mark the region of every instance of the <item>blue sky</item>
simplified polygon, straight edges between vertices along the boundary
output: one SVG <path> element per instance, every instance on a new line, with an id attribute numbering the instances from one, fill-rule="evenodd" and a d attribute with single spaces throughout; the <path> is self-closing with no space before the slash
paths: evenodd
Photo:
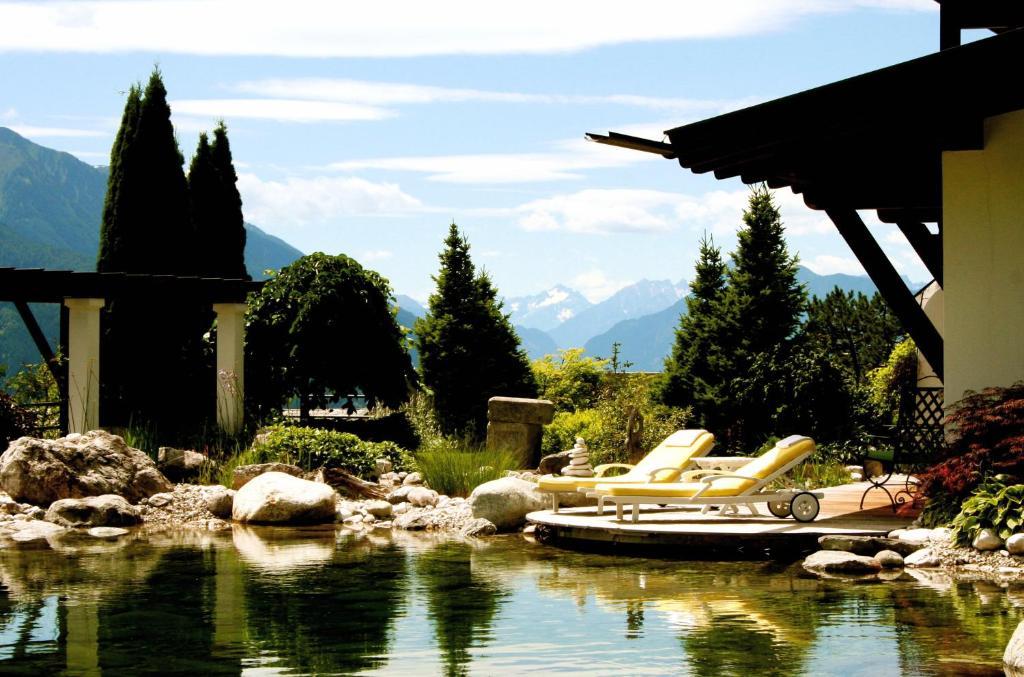
<path id="1" fill-rule="evenodd" d="M 470 237 L 475 262 L 490 272 L 502 295 L 518 297 L 564 282 L 596 301 L 637 279 L 690 279 L 700 233 L 710 231 L 727 252 L 733 247 L 747 190 L 738 180 L 720 182 L 681 170 L 675 162 L 583 141 L 583 133 L 613 130 L 659 139 L 665 129 L 933 52 L 938 44 L 938 6 L 931 0 L 760 0 L 589 2 L 387 2 L 184 0 L 76 2 L 0 2 L 0 124 L 93 164 L 106 164 L 127 88 L 160 64 L 169 93 L 179 142 L 188 158 L 200 133 L 222 116 L 228 124 L 247 219 L 307 252 L 346 253 L 389 278 L 397 292 L 423 299 L 430 293 L 441 241 L 452 220 Z M 809 210 L 787 190 L 778 193 L 792 249 L 818 273 L 863 272 L 823 214 Z M 876 235 L 901 271 L 917 282 L 928 279 L 923 267 L 894 227 L 875 226 Z"/>

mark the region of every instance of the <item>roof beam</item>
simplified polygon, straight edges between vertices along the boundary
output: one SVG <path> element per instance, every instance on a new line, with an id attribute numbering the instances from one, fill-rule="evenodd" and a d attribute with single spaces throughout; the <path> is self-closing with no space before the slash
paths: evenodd
<path id="1" fill-rule="evenodd" d="M 940 380 L 944 379 L 943 339 L 905 284 L 856 211 L 851 209 L 832 209 L 825 210 L 871 279 L 890 308 L 913 339 L 918 348 L 935 371 Z"/>
<path id="2" fill-rule="evenodd" d="M 591 133 L 585 133 L 585 139 L 598 143 L 640 151 L 659 155 L 667 159 L 676 159 L 676 154 L 671 144 L 642 138 L 614 132 L 610 132 L 606 135 Z"/>
<path id="3" fill-rule="evenodd" d="M 924 223 L 911 221 L 899 221 L 897 225 L 913 248 L 930 273 L 941 287 L 943 283 L 942 258 L 942 243 L 941 234 L 932 234 Z"/>

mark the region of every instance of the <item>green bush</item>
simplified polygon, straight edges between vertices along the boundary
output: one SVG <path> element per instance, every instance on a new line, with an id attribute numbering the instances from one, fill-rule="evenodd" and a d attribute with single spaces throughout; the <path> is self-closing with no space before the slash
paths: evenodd
<path id="1" fill-rule="evenodd" d="M 964 502 L 961 511 L 952 521 L 952 537 L 958 545 L 969 545 L 979 530 L 990 527 L 1004 540 L 1018 531 L 1024 524 L 1024 484 L 1005 485 L 1008 476 L 1000 475 L 978 486 L 972 496 Z"/>
<path id="2" fill-rule="evenodd" d="M 453 496 L 468 496 L 475 487 L 485 482 L 504 477 L 508 471 L 518 469 L 521 464 L 520 458 L 514 453 L 458 449 L 453 448 L 422 452 L 416 456 L 416 463 L 426 485 L 442 494 Z"/>
<path id="3" fill-rule="evenodd" d="M 392 462 L 395 471 L 411 469 L 414 463 L 409 453 L 393 442 L 366 442 L 351 434 L 305 427 L 276 425 L 267 428 L 258 435 L 249 454 L 251 463 L 281 462 L 294 464 L 307 470 L 323 467 L 340 468 L 357 475 L 368 475 L 374 468 L 375 458 L 386 458 Z"/>
<path id="4" fill-rule="evenodd" d="M 869 372 L 867 376 L 868 386 L 868 400 L 887 424 L 895 424 L 897 416 L 901 391 L 916 383 L 918 363 L 916 345 L 909 337 L 895 346 L 885 364 Z"/>
<path id="5" fill-rule="evenodd" d="M 577 411 L 564 411 L 556 413 L 551 424 L 544 427 L 542 442 L 542 454 L 546 455 L 561 452 L 572 448 L 577 437 L 583 437 L 589 446 L 604 438 L 601 432 L 601 419 L 600 412 L 595 409 L 585 409 Z"/>
<path id="6" fill-rule="evenodd" d="M 574 411 L 591 408 L 597 405 L 601 391 L 602 380 L 608 361 L 584 356 L 584 348 L 574 348 L 560 351 L 557 355 L 546 355 L 541 359 L 532 361 L 531 367 L 538 385 L 539 397 L 553 402 L 557 411 Z"/>

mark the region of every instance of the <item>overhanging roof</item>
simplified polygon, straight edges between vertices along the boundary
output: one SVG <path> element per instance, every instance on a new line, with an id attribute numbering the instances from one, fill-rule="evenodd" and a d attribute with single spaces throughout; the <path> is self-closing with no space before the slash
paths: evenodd
<path id="1" fill-rule="evenodd" d="M 66 298 L 144 298 L 156 301 L 166 299 L 189 300 L 211 303 L 244 303 L 248 293 L 259 291 L 264 282 L 239 279 L 189 277 L 165 275 L 84 272 L 30 269 L 0 268 L 0 301 L 36 303 L 60 303 Z"/>
<path id="2" fill-rule="evenodd" d="M 878 209 L 884 221 L 938 221 L 941 217 L 941 155 L 942 151 L 982 149 L 984 118 L 1024 107 L 1024 87 L 1020 83 L 1020 65 L 1024 63 L 1024 30 L 1018 29 L 969 44 L 667 131 L 672 153 L 664 146 L 660 154 L 677 158 L 681 166 L 697 173 L 713 172 L 718 179 L 739 176 L 745 183 L 766 183 L 773 188 L 789 187 L 814 209 Z M 623 146 L 612 136 L 589 135 L 596 141 Z M 631 146 L 639 151 L 638 140 L 631 140 Z"/>

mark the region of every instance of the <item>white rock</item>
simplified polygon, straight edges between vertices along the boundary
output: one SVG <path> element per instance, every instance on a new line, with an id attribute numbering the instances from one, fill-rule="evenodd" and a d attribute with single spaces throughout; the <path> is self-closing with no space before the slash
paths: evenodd
<path id="1" fill-rule="evenodd" d="M 525 521 L 526 514 L 546 508 L 550 502 L 549 498 L 537 490 L 537 485 L 521 479 L 506 477 L 481 484 L 473 490 L 468 502 L 474 518 L 482 518 L 491 522 L 500 531 L 513 530 L 519 528 Z"/>
<path id="2" fill-rule="evenodd" d="M 875 559 L 879 562 L 882 567 L 887 569 L 902 568 L 904 565 L 904 560 L 903 556 L 896 552 L 891 550 L 882 550 L 875 555 Z"/>
<path id="3" fill-rule="evenodd" d="M 1018 533 L 1010 536 L 1005 543 L 1007 551 L 1012 555 L 1024 555 L 1024 533 Z"/>
<path id="4" fill-rule="evenodd" d="M 357 524 L 362 522 L 362 515 L 351 515 L 343 519 L 343 523 L 347 525 Z"/>
<path id="5" fill-rule="evenodd" d="M 887 537 L 891 539 L 899 539 L 902 534 L 908 531 L 908 530 L 904 528 L 900 528 L 887 533 Z"/>
<path id="6" fill-rule="evenodd" d="M 822 550 L 809 555 L 803 562 L 803 567 L 811 571 L 819 571 L 831 573 L 842 573 L 857 574 L 877 572 L 881 568 L 881 564 L 877 559 L 842 551 Z"/>
<path id="7" fill-rule="evenodd" d="M 315 523 L 334 521 L 335 515 L 336 492 L 330 486 L 294 477 L 285 473 L 269 472 L 260 475 L 248 482 L 236 493 L 233 503 L 232 516 L 235 521 L 246 522 L 286 523 L 291 522 Z"/>
<path id="8" fill-rule="evenodd" d="M 218 518 L 223 519 L 231 518 L 234 498 L 236 491 L 222 487 L 216 487 L 208 492 L 204 499 L 207 509 Z"/>
<path id="9" fill-rule="evenodd" d="M 97 538 L 115 538 L 130 532 L 126 529 L 117 527 L 107 527 L 101 526 L 91 528 L 87 530 L 88 535 Z"/>
<path id="10" fill-rule="evenodd" d="M 377 518 L 372 514 L 367 514 L 362 517 L 362 522 L 365 523 L 371 523 L 376 522 Z"/>
<path id="11" fill-rule="evenodd" d="M 1001 548 L 1003 544 L 1002 539 L 991 529 L 980 529 L 972 541 L 972 547 L 980 551 L 986 551 L 997 550 Z"/>
<path id="12" fill-rule="evenodd" d="M 350 517 L 354 514 L 352 510 L 346 507 L 338 508 L 338 519 L 345 520 Z"/>
<path id="13" fill-rule="evenodd" d="M 11 534 L 10 538 L 15 541 L 25 543 L 40 540 L 46 540 L 55 535 L 67 531 L 64 527 L 50 522 L 35 520 L 31 520 L 14 524 L 16 530 Z"/>
<path id="14" fill-rule="evenodd" d="M 414 506 L 421 507 L 436 505 L 438 498 L 437 492 L 423 487 L 415 487 L 407 494 L 408 502 Z"/>
<path id="15" fill-rule="evenodd" d="M 1024 671 L 1024 621 L 1022 621 L 1015 630 L 1005 649 L 1003 656 L 1003 665 L 1015 671 Z M 1019 673 L 1006 670 L 1007 674 L 1017 674 Z"/>
<path id="16" fill-rule="evenodd" d="M 393 508 L 393 515 L 396 516 L 401 515 L 408 511 L 411 507 L 408 502 L 400 502 L 402 503 L 395 504 Z"/>
<path id="17" fill-rule="evenodd" d="M 931 541 L 933 530 L 928 528 L 919 528 L 915 529 L 903 530 L 903 533 L 899 534 L 898 538 L 902 541 L 914 544 L 925 544 Z"/>
<path id="18" fill-rule="evenodd" d="M 61 499 L 53 502 L 48 509 L 46 515 L 47 521 L 52 522 L 68 527 L 121 526 L 136 524 L 141 520 L 139 509 L 120 496 L 111 494 L 106 495 Z"/>
<path id="19" fill-rule="evenodd" d="M 417 485 L 422 484 L 423 481 L 422 476 L 419 472 L 412 472 L 405 476 L 403 480 L 403 485 Z"/>
<path id="20" fill-rule="evenodd" d="M 364 507 L 367 514 L 371 515 L 377 518 L 383 519 L 391 516 L 393 512 L 393 505 L 389 502 L 385 500 L 371 500 L 366 503 Z"/>
<path id="21" fill-rule="evenodd" d="M 952 541 L 952 530 L 946 527 L 939 527 L 932 530 L 931 542 L 940 543 L 948 543 Z"/>
<path id="22" fill-rule="evenodd" d="M 913 568 L 933 568 L 941 565 L 941 561 L 938 556 L 934 554 L 930 548 L 924 548 L 909 555 L 904 558 L 904 565 Z"/>

